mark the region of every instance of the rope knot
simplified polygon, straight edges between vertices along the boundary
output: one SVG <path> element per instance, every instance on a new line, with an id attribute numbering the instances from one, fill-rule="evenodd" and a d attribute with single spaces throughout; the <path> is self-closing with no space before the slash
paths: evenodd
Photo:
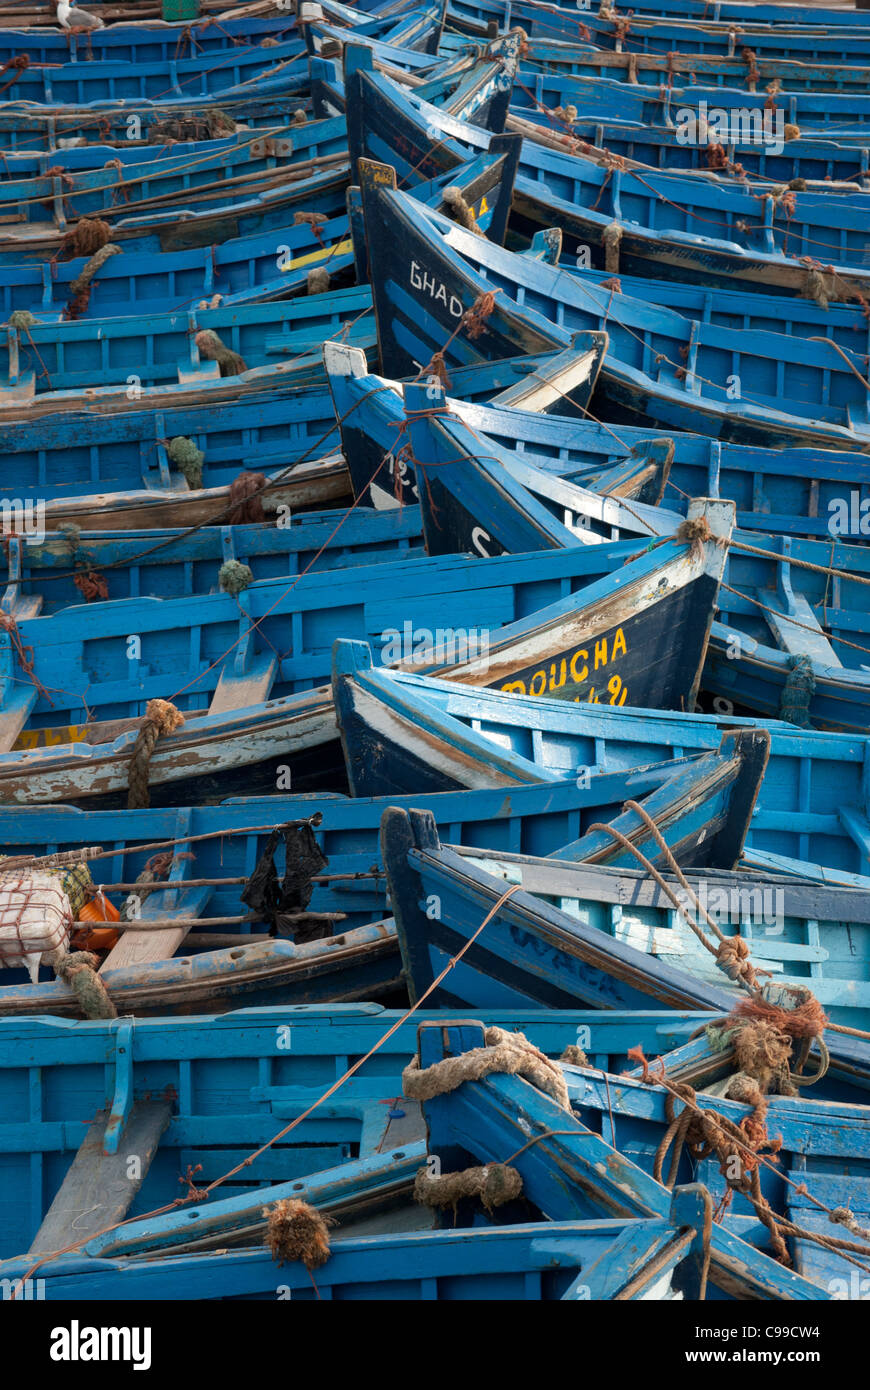
<path id="1" fill-rule="evenodd" d="M 757 973 L 748 958 L 750 953 L 749 943 L 740 935 L 727 938 L 720 943 L 716 952 L 716 964 L 733 982 L 745 982 L 750 988 L 757 986 Z"/>
<path id="2" fill-rule="evenodd" d="M 214 330 L 204 329 L 196 333 L 194 341 L 202 359 L 207 361 L 212 360 L 218 362 L 221 377 L 238 375 L 248 370 L 243 357 L 225 344 Z"/>
<path id="3" fill-rule="evenodd" d="M 471 307 L 463 315 L 462 322 L 469 338 L 474 339 L 479 338 L 486 330 L 487 322 L 495 308 L 495 291 L 486 291 L 478 295 Z"/>
<path id="4" fill-rule="evenodd" d="M 59 949 L 44 957 L 45 962 L 53 967 L 56 975 L 75 995 L 84 1017 L 91 1019 L 117 1018 L 117 1011 L 109 996 L 102 979 L 97 973 L 99 958 L 91 952 L 83 951 L 66 952 Z"/>
<path id="5" fill-rule="evenodd" d="M 96 600 L 106 600 L 109 596 L 108 584 L 104 575 L 93 569 L 88 569 L 77 572 L 73 578 L 73 583 L 88 604 Z"/>
<path id="6" fill-rule="evenodd" d="M 693 519 L 685 519 L 679 526 L 675 534 L 675 539 L 690 546 L 692 559 L 699 562 L 703 557 L 704 546 L 708 543 L 714 541 L 720 547 L 724 547 L 727 543 L 724 537 L 715 537 L 705 516 L 701 516 Z"/>
<path id="7" fill-rule="evenodd" d="M 485 235 L 478 223 L 474 210 L 465 199 L 460 188 L 454 184 L 443 189 L 442 198 L 452 219 L 461 226 L 479 236 Z"/>
<path id="8" fill-rule="evenodd" d="M 166 448 L 168 459 L 179 468 L 190 489 L 195 490 L 202 488 L 204 454 L 192 439 L 182 436 L 176 436 L 170 440 Z"/>
<path id="9" fill-rule="evenodd" d="M 236 596 L 248 587 L 253 581 L 253 573 L 249 566 L 236 560 L 229 560 L 221 566 L 218 577 L 219 587 L 230 596 Z"/>

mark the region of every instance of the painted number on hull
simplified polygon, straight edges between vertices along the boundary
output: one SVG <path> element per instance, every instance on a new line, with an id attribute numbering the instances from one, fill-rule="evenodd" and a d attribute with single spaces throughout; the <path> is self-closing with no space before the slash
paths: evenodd
<path id="1" fill-rule="evenodd" d="M 389 474 L 394 481 L 394 485 L 403 489 L 407 489 L 411 496 L 419 500 L 415 476 L 411 471 L 406 460 L 390 453 L 385 456 Z"/>
<path id="2" fill-rule="evenodd" d="M 456 318 L 461 318 L 463 311 L 462 301 L 454 294 L 448 292 L 443 282 L 438 281 L 416 262 L 412 260 L 410 271 L 410 280 L 413 287 L 426 293 L 433 301 L 442 303 L 451 315 Z"/>

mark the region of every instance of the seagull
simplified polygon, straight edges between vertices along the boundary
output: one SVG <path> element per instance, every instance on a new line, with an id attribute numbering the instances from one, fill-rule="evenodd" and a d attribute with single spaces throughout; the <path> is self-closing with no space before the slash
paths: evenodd
<path id="1" fill-rule="evenodd" d="M 105 27 L 103 19 L 89 13 L 70 3 L 70 0 L 58 0 L 56 13 L 60 26 L 69 32 L 85 32 L 90 33 Z"/>

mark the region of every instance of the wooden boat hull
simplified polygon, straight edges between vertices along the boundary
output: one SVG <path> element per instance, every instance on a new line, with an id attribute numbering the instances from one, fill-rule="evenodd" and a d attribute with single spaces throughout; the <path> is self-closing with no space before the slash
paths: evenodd
<path id="1" fill-rule="evenodd" d="M 608 329 L 609 349 L 600 375 L 599 410 L 605 401 L 613 422 L 652 418 L 659 424 L 715 435 L 735 442 L 790 446 L 839 442 L 864 451 L 860 417 L 867 392 L 850 371 L 841 382 L 852 403 L 842 411 L 807 406 L 804 419 L 765 400 L 757 388 L 752 400 L 732 394 L 702 367 L 699 345 L 706 329 L 614 291 L 595 291 L 550 267 L 493 246 L 429 212 L 418 218 L 401 194 L 384 182 L 383 166 L 363 165 L 363 189 L 382 370 L 394 377 L 409 373 L 412 361 L 425 364 L 444 348 L 446 365 L 487 356 L 508 356 L 553 346 L 556 333 L 568 347 L 566 330 Z M 841 350 L 776 335 L 731 333 L 717 327 L 709 329 L 709 347 L 726 351 L 730 367 L 736 366 L 731 351 L 747 354 L 741 370 L 763 372 L 790 356 L 811 392 L 817 351 L 831 351 L 831 369 L 846 371 Z M 487 304 L 486 330 L 469 335 L 463 318 L 476 302 Z M 405 249 L 399 266 L 384 250 L 393 239 Z M 671 362 L 667 342 L 673 342 L 673 366 L 655 365 L 654 357 Z M 768 368 L 761 365 L 769 348 Z M 536 309 L 524 307 L 530 297 Z"/>
<path id="2" fill-rule="evenodd" d="M 516 888 L 522 880 L 520 863 L 490 873 L 486 862 L 441 847 L 432 818 L 395 813 L 386 814 L 382 826 L 383 851 L 409 989 L 414 998 L 420 997 L 460 949 L 462 967 L 452 970 L 427 999 L 442 1008 L 551 1007 L 645 1008 L 654 1000 L 663 1007 L 717 1009 L 727 1016 L 741 992 L 722 975 L 720 985 L 632 943 L 627 924 L 625 940 L 618 933 L 623 911 L 610 912 L 623 900 L 613 881 L 614 871 L 567 865 L 556 859 L 542 862 L 542 879 L 552 884 L 588 878 L 579 914 L 560 911 L 544 899 Z M 867 1041 L 831 1031 L 825 1036 L 832 1060 L 829 1085 L 844 1076 L 867 1075 L 870 1058 Z M 861 1019 L 861 1010 L 851 1008 L 851 981 L 846 985 L 834 974 L 828 993 L 840 992 L 836 1007 L 841 1018 Z M 847 889 L 834 889 L 847 916 L 867 917 L 866 895 Z M 789 900 L 792 910 L 810 927 L 807 884 L 797 883 Z M 481 935 L 470 941 L 491 908 L 500 903 Z M 434 916 L 421 908 L 433 893 Z M 506 880 L 515 888 L 511 897 L 503 902 Z M 832 913 L 837 907 L 832 897 L 825 904 Z M 641 931 L 635 939 L 640 943 L 650 933 Z M 795 959 L 783 944 L 782 955 Z"/>
<path id="3" fill-rule="evenodd" d="M 687 880 L 725 936 L 742 935 L 750 944 L 750 959 L 759 971 L 768 971 L 772 990 L 811 990 L 833 1023 L 864 1031 L 870 1015 L 870 991 L 862 943 L 870 930 L 867 891 L 809 884 L 802 880 L 766 879 L 761 875 L 705 871 L 702 878 L 690 867 Z M 587 872 L 577 863 L 567 864 L 574 848 L 540 860 L 463 850 L 460 858 L 468 878 L 464 889 L 457 886 L 457 911 L 462 894 L 477 895 L 468 885 L 484 883 L 477 871 L 497 882 L 519 884 L 541 909 L 554 906 L 582 932 L 588 927 L 712 988 L 725 988 L 734 1003 L 744 996 L 740 985 L 731 983 L 666 895 L 627 854 L 605 873 Z M 491 994 L 491 1003 L 514 992 L 535 994 L 567 985 L 570 975 L 567 958 L 573 951 L 588 964 L 593 954 L 591 942 L 562 940 L 549 957 L 554 967 L 541 972 L 531 966 L 533 938 L 556 941 L 555 919 L 540 914 L 524 951 L 517 949 L 521 932 L 481 939 L 481 955 L 467 965 L 482 977 L 468 989 Z M 409 918 L 406 934 L 401 913 L 396 914 L 405 965 L 415 959 L 414 991 L 419 997 L 429 968 L 437 972 L 454 919 L 446 899 L 441 899 L 446 921 L 421 940 L 416 919 Z M 460 999 L 447 1000 L 452 988 L 447 980 L 440 1006 L 457 1007 Z M 521 984 L 523 955 L 528 962 L 528 978 Z M 694 916 L 708 937 L 712 935 L 697 912 Z M 483 978 L 490 960 L 489 983 Z"/>
<path id="4" fill-rule="evenodd" d="M 636 767 L 639 762 L 718 748 L 725 728 L 764 728 L 770 735 L 769 775 L 764 780 L 747 840 L 754 854 L 782 854 L 796 861 L 826 864 L 833 873 L 866 875 L 870 866 L 867 850 L 870 823 L 863 769 L 870 755 L 867 735 L 834 734 L 729 714 L 667 714 L 596 704 L 580 707 L 565 702 L 491 691 L 469 691 L 450 681 L 441 681 L 412 673 L 372 669 L 367 649 L 358 644 L 340 643 L 334 657 L 334 695 L 350 785 L 356 795 L 413 792 L 419 776 L 443 778 L 446 787 L 522 785 L 583 778 L 605 768 Z M 386 757 L 387 748 L 402 749 L 402 756 Z M 411 759 L 412 746 L 418 747 L 419 758 Z"/>
<path id="5" fill-rule="evenodd" d="M 473 685 L 592 699 L 606 677 L 614 704 L 629 698 L 661 705 L 693 704 L 725 551 L 712 540 L 698 546 L 665 538 L 655 551 L 636 557 L 636 541 L 480 560 L 457 557 L 403 561 L 356 567 L 352 605 L 327 573 L 310 572 L 289 583 L 268 579 L 245 588 L 239 601 L 227 594 L 204 595 L 198 607 L 199 648 L 191 668 L 190 609 L 186 599 L 94 603 L 17 623 L 21 642 L 38 652 L 34 674 L 42 686 L 21 684 L 16 675 L 17 649 L 5 633 L 5 746 L 10 749 L 25 730 L 54 729 L 41 737 L 56 745 L 25 754 L 0 754 L 0 796 L 13 800 L 68 799 L 71 772 L 86 796 L 110 791 L 126 773 L 143 701 L 175 692 L 178 708 L 195 717 L 154 752 L 172 755 L 188 740 L 187 769 L 215 757 L 215 732 L 226 748 L 227 714 L 242 732 L 252 721 L 246 707 L 271 702 L 254 714 L 254 725 L 282 719 L 289 732 L 283 740 L 304 749 L 322 741 L 331 713 L 327 698 L 311 688 L 330 675 L 331 645 L 339 632 L 379 643 L 379 661 L 409 660 L 416 669 Z M 474 586 L 485 563 L 487 586 L 475 607 L 473 628 L 455 627 L 455 596 Z M 716 536 L 727 532 L 727 506 L 716 503 L 701 509 Z M 291 657 L 277 660 L 290 613 L 299 635 Z M 128 639 L 132 630 L 138 638 L 138 659 L 149 671 L 130 671 Z M 66 744 L 72 727 L 87 725 L 90 744 Z M 101 653 L 102 699 L 90 663 L 95 652 Z M 664 661 L 663 633 L 676 662 Z M 275 700 L 297 695 L 296 703 L 278 708 Z M 108 781 L 95 770 L 100 763 L 110 770 Z"/>
<path id="6" fill-rule="evenodd" d="M 87 1132 L 88 1119 L 106 1103 L 106 1075 L 129 1080 L 126 1103 L 117 1101 L 118 1122 L 126 1128 L 135 1100 L 145 1090 L 173 1090 L 179 1098 L 138 1204 L 140 1210 L 163 1205 L 177 1195 L 177 1172 L 192 1160 L 208 1164 L 210 1177 L 244 1140 L 259 1142 L 285 1117 L 306 1108 L 313 1075 L 336 1074 L 341 1056 L 363 1056 L 402 1016 L 373 1003 L 249 1010 L 192 1017 L 141 1019 L 131 1031 L 115 1021 L 5 1020 L 0 1026 L 0 1076 L 5 1114 L 13 1115 L 37 1067 L 42 1094 L 59 1085 L 61 1110 L 29 1132 L 26 1126 L 5 1123 L 0 1138 L 0 1158 L 9 1197 L 0 1224 L 0 1258 L 20 1253 L 29 1248 Z M 414 1127 L 422 1134 L 418 1107 L 408 1102 L 403 1125 L 381 1101 L 402 1095 L 401 1072 L 416 1050 L 416 1025 L 438 1015 L 424 1011 L 399 1027 L 342 1092 L 342 1104 L 299 1126 L 278 1151 L 266 1152 L 254 1167 L 254 1201 L 244 1188 L 160 1217 L 139 1219 L 112 1233 L 91 1235 L 82 1253 L 100 1257 L 167 1251 L 211 1240 L 224 1248 L 243 1239 L 241 1232 L 262 1225 L 262 1205 L 285 1194 L 271 1188 L 340 1164 L 376 1168 L 379 1156 L 386 1173 L 410 1183 L 424 1158 L 418 1153 L 407 1171 L 393 1156 L 403 1142 L 412 1148 Z M 605 1015 L 517 1011 L 493 1013 L 486 1022 L 507 1029 L 520 1029 L 553 1058 L 582 1037 L 605 1066 L 621 1067 L 633 1045 L 655 1053 L 681 1046 L 707 1016 L 694 1014 Z M 343 1205 L 348 1183 L 335 1172 L 326 1206 Z M 44 1181 L 34 1185 L 25 1178 L 31 1154 L 37 1155 Z M 73 1067 L 78 1069 L 78 1101 L 66 1090 Z M 254 1074 L 267 1067 L 270 1084 L 261 1088 Z M 276 1058 L 275 1039 L 280 1036 L 290 1043 Z"/>
<path id="7" fill-rule="evenodd" d="M 27 603 L 41 602 L 41 612 L 48 613 L 82 602 L 82 591 L 74 581 L 85 573 L 111 572 L 106 581 L 114 602 L 148 592 L 155 597 L 174 597 L 185 586 L 192 596 L 219 590 L 221 566 L 230 558 L 249 567 L 255 579 L 295 574 L 310 568 L 320 571 L 399 558 L 423 557 L 419 518 L 412 509 L 387 513 L 358 512 L 350 515 L 336 534 L 334 510 L 297 514 L 306 495 L 302 483 L 308 477 L 309 500 L 316 500 L 315 486 L 320 476 L 339 475 L 332 483 L 335 497 L 347 496 L 348 488 L 341 458 L 307 469 L 300 464 L 293 484 L 273 485 L 264 509 L 273 525 L 233 523 L 231 539 L 223 527 L 205 525 L 192 534 L 182 530 L 80 533 L 72 547 L 67 539 L 52 532 L 43 543 L 23 546 L 14 538 L 9 545 L 9 583 L 19 589 L 18 600 L 8 588 L 5 595 L 7 613 L 20 614 Z M 216 490 L 226 506 L 228 489 Z"/>
<path id="8" fill-rule="evenodd" d="M 641 1298 L 662 1282 L 662 1271 L 671 1272 L 667 1254 L 680 1246 L 679 1210 L 673 1220 L 658 1220 L 545 1223 L 465 1231 L 440 1231 L 334 1241 L 328 1262 L 317 1271 L 314 1282 L 305 1266 L 295 1262 L 279 1269 L 268 1251 L 252 1250 L 175 1257 L 170 1261 L 61 1260 L 42 1267 L 45 1299 L 81 1302 L 115 1300 L 259 1299 L 274 1302 L 276 1296 L 314 1303 L 325 1298 L 375 1301 L 424 1298 L 434 1286 L 440 1290 L 438 1299 L 547 1302 L 584 1297 L 613 1297 L 630 1287 L 627 1298 Z M 609 1269 L 611 1278 L 587 1282 L 587 1265 Z M 26 1261 L 9 1264 L 11 1279 L 26 1273 Z M 643 1250 L 641 1268 L 637 1267 L 639 1245 Z"/>
<path id="9" fill-rule="evenodd" d="M 510 1153 L 523 1182 L 523 1197 L 552 1220 L 604 1212 L 666 1212 L 680 1200 L 633 1161 L 569 1114 L 561 1105 L 523 1078 L 494 1071 L 479 1080 L 467 1080 L 451 1091 L 424 1102 L 430 1152 L 472 1157 L 478 1163 L 494 1162 L 498 1154 Z M 713 1223 L 710 1196 L 699 1186 L 679 1189 L 685 1203 L 693 1203 L 699 1228 L 708 1220 L 710 1258 L 707 1277 L 714 1297 L 815 1300 L 831 1298 L 833 1294 L 786 1268 L 755 1247 L 753 1240 L 766 1245 L 764 1227 L 742 1239 L 725 1223 Z M 486 1044 L 483 1026 L 475 1022 L 452 1022 L 437 1029 L 421 1028 L 419 1064 L 422 1069 Z M 687 1271 L 695 1282 L 676 1286 L 688 1299 L 701 1297 L 698 1264 Z M 538 1142 L 529 1143 L 530 1133 Z"/>
<path id="10" fill-rule="evenodd" d="M 374 326 L 367 312 L 370 302 L 369 290 L 352 288 L 280 302 L 188 311 L 154 316 L 134 316 L 7 329 L 4 379 L 0 377 L 0 405 L 3 421 L 29 419 L 71 409 L 142 410 L 144 402 L 153 408 L 238 398 L 259 388 L 274 391 L 285 382 L 300 386 L 324 380 L 320 355 L 324 336 L 346 329 L 351 342 L 366 349 L 374 346 Z M 196 335 L 209 329 L 244 360 L 246 370 L 222 377 L 218 361 L 200 354 Z M 45 391 L 36 391 L 37 354 L 51 386 Z M 139 372 L 130 371 L 131 361 L 141 366 Z"/>
<path id="11" fill-rule="evenodd" d="M 187 1015 L 289 1003 L 352 1002 L 401 996 L 401 975 L 394 928 L 385 925 L 356 928 L 339 936 L 300 945 L 280 940 L 249 946 L 241 945 L 182 959 L 155 960 L 145 964 L 101 971 L 101 979 L 119 1013 L 145 1017 Z M 80 1017 L 80 1005 L 75 995 L 58 981 L 45 984 L 1 987 L 0 992 L 0 1017 L 18 1017 L 40 1014 L 72 1018 Z"/>
<path id="12" fill-rule="evenodd" d="M 870 40 L 856 11 L 850 12 L 854 21 L 847 27 L 829 26 L 814 8 L 814 21 L 808 24 L 806 12 L 791 11 L 791 19 L 784 20 L 777 4 L 774 24 L 748 19 L 742 8 L 738 19 L 739 31 L 733 22 L 710 13 L 710 6 L 692 18 L 633 13 L 631 18 L 633 51 L 667 54 L 677 52 L 734 55 L 743 41 L 759 53 L 809 62 L 824 61 L 836 64 L 865 64 L 870 56 Z M 620 15 L 586 9 L 581 20 L 569 7 L 549 5 L 544 10 L 534 3 L 512 0 L 511 20 L 522 25 L 529 37 L 546 43 L 591 43 L 609 51 L 621 47 Z M 500 0 L 449 0 L 448 13 L 451 29 L 485 39 L 489 23 L 503 24 L 504 10 Z"/>

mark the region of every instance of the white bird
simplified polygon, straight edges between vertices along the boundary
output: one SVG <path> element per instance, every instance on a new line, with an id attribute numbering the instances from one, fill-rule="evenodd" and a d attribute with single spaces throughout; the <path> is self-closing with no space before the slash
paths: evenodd
<path id="1" fill-rule="evenodd" d="M 83 10 L 66 0 L 58 0 L 57 9 L 57 18 L 61 27 L 70 32 L 90 32 L 102 29 L 105 25 L 102 19 Z"/>

